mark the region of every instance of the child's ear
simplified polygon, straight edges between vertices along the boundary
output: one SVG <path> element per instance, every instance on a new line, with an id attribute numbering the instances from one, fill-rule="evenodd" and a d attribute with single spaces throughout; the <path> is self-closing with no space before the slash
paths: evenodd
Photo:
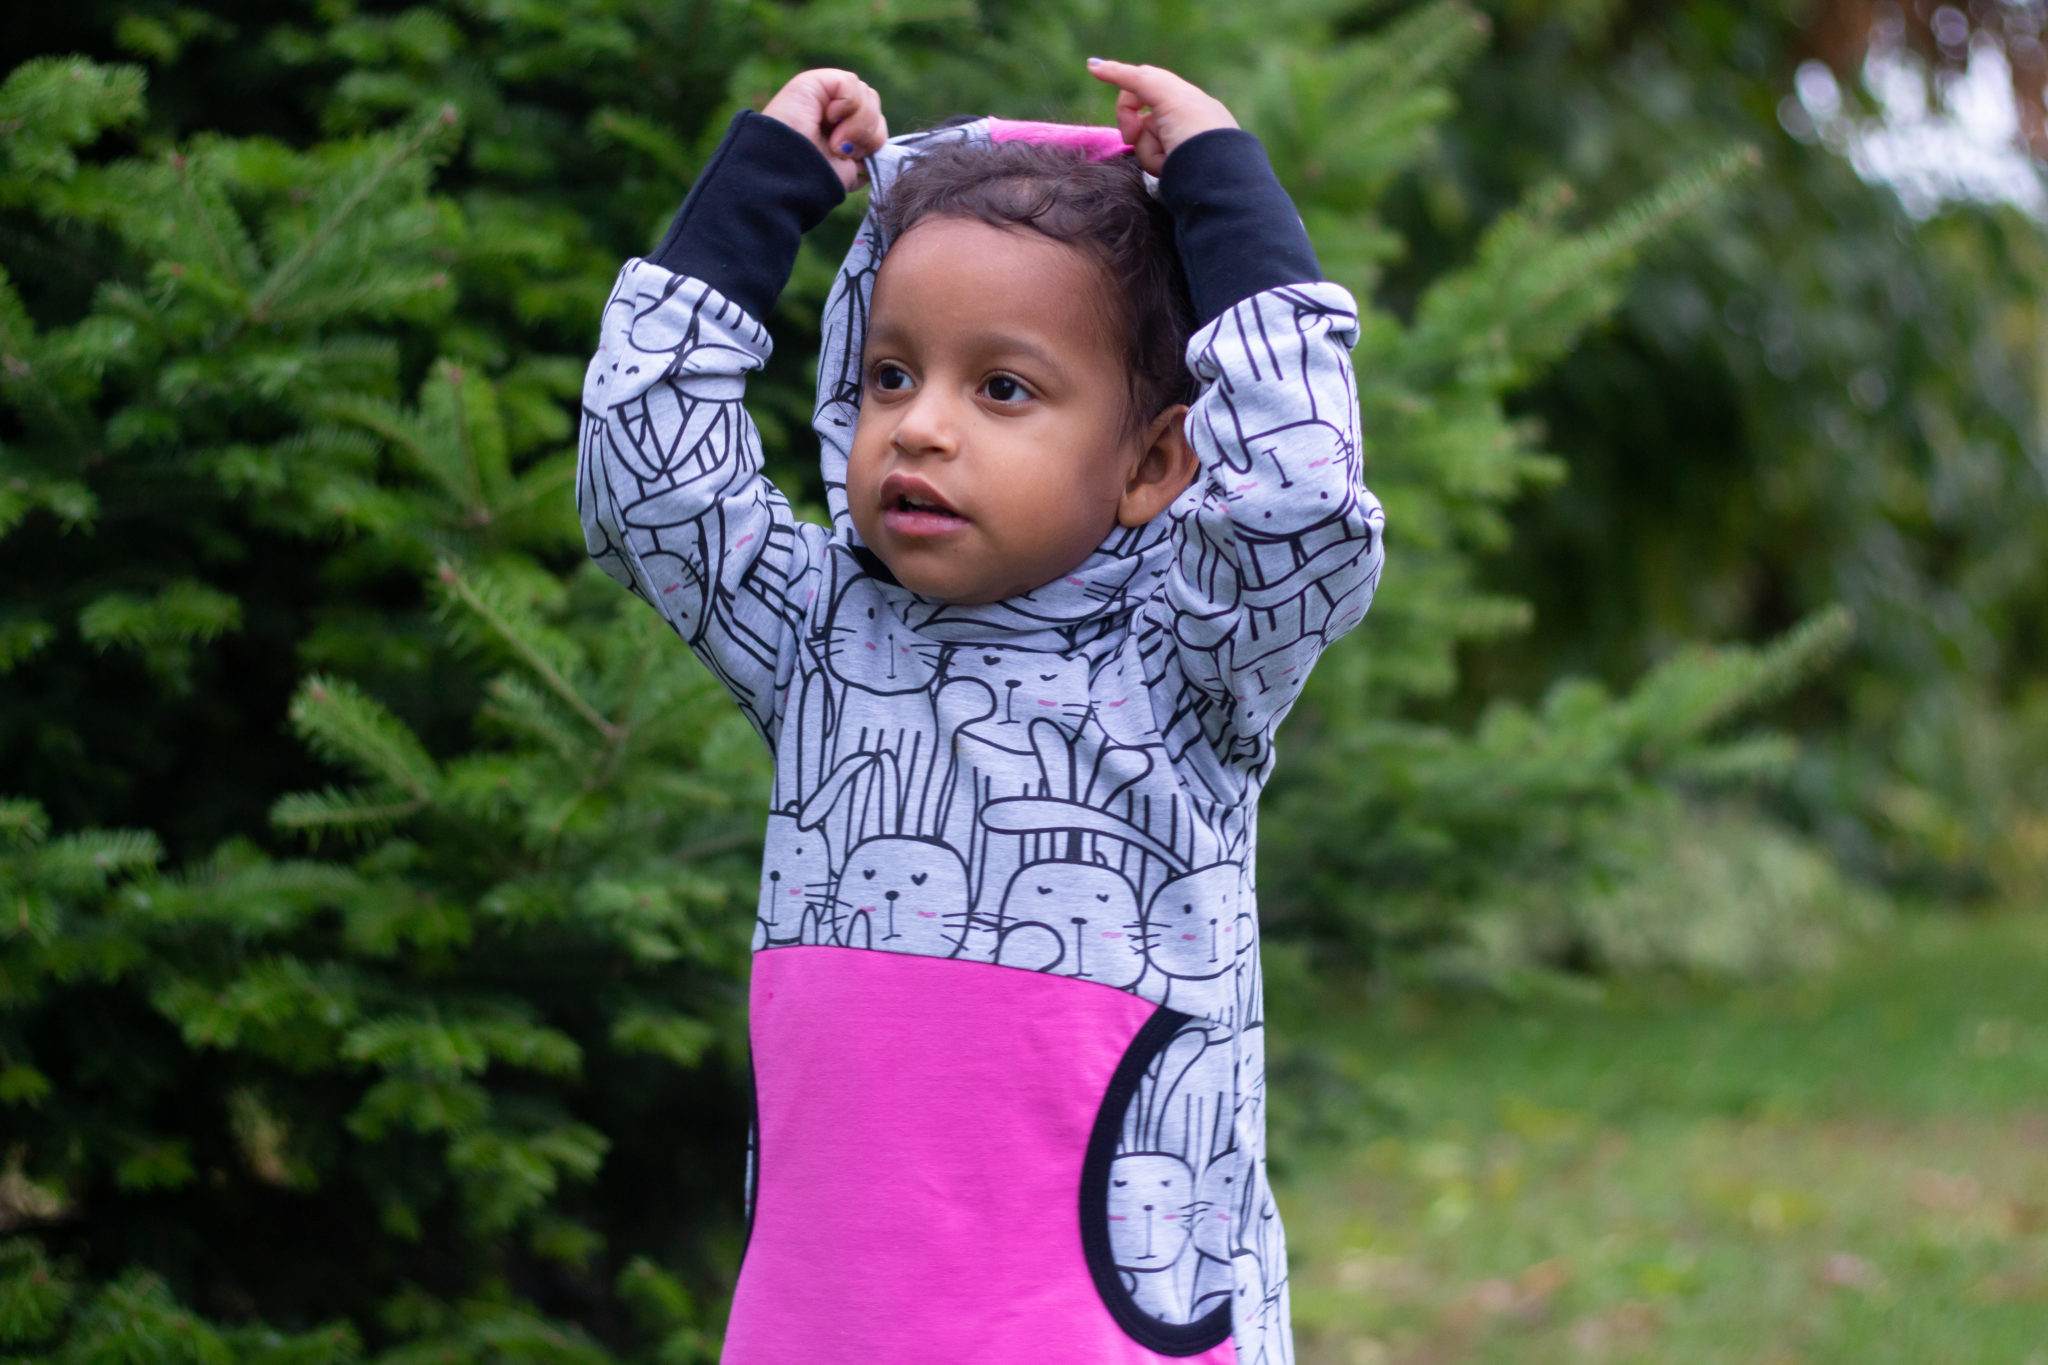
<path id="1" fill-rule="evenodd" d="M 1148 424 L 1141 436 L 1143 448 L 1119 501 L 1117 521 L 1123 527 L 1136 527 L 1146 524 L 1166 509 L 1188 486 L 1198 470 L 1198 460 L 1185 434 L 1184 419 L 1189 407 L 1178 403 L 1162 412 Z"/>

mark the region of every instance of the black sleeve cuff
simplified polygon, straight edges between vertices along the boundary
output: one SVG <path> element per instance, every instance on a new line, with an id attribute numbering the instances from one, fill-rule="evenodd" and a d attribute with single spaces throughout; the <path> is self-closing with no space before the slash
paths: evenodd
<path id="1" fill-rule="evenodd" d="M 1225 128 L 1200 133 L 1175 149 L 1165 160 L 1160 178 L 1160 198 L 1175 220 L 1176 241 L 1201 326 L 1251 295 L 1282 285 L 1321 281 L 1321 269 L 1293 202 L 1278 181 L 1260 142 L 1247 131 Z"/>
<path id="2" fill-rule="evenodd" d="M 778 120 L 744 109 L 735 118 L 679 209 L 666 235 L 649 258 L 666 269 L 701 280 L 760 320 L 765 320 L 790 277 L 802 237 L 844 199 L 846 193 L 830 163 L 807 139 Z"/>

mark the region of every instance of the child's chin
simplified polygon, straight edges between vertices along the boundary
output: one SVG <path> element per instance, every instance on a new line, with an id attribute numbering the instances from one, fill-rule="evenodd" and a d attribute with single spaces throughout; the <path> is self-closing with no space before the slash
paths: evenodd
<path id="1" fill-rule="evenodd" d="M 919 574 L 914 568 L 907 572 L 890 565 L 900 583 L 918 596 L 952 605 L 966 606 L 992 603 L 1030 591 L 1029 586 L 1020 584 L 1007 590 L 987 583 L 968 580 L 956 575 Z"/>
<path id="2" fill-rule="evenodd" d="M 1024 595 L 1061 575 L 1053 574 L 1033 580 L 1029 569 L 997 566 L 942 564 L 917 553 L 904 553 L 901 546 L 892 546 L 887 550 L 869 543 L 900 585 L 924 599 L 960 606 L 982 605 Z"/>
<path id="3" fill-rule="evenodd" d="M 993 591 L 962 587 L 951 583 L 930 584 L 922 585 L 911 579 L 901 579 L 905 587 L 927 599 L 958 606 L 978 605 L 1000 600 L 1009 594 Z"/>

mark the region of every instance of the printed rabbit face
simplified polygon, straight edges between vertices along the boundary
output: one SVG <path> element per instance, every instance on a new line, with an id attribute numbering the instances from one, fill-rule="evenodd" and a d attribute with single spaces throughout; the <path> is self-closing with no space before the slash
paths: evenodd
<path id="1" fill-rule="evenodd" d="M 1217 864 L 1187 873 L 1168 881 L 1154 896 L 1145 918 L 1143 945 L 1148 962 L 1172 978 L 1201 981 L 1219 976 L 1232 967 L 1244 929 L 1239 918 L 1242 874 L 1236 864 Z"/>
<path id="2" fill-rule="evenodd" d="M 1106 737 L 1117 745 L 1138 748 L 1158 745 L 1158 738 L 1141 667 L 1134 651 L 1119 649 L 1102 667 L 1091 681 L 1091 693 L 1095 700 L 1093 718 Z"/>
<path id="3" fill-rule="evenodd" d="M 1236 1160 L 1234 1151 L 1211 1163 L 1202 1173 L 1197 1183 L 1197 1212 L 1194 1222 L 1193 1235 L 1197 1246 L 1204 1256 L 1227 1263 L 1231 1258 L 1237 1242 L 1234 1232 L 1250 1203 L 1249 1167 Z"/>
<path id="4" fill-rule="evenodd" d="M 1323 477 L 1329 464 L 1348 465 L 1355 455 L 1350 436 L 1330 422 L 1311 419 L 1279 428 L 1248 441 L 1240 456 L 1245 467 L 1219 470 L 1234 515 L 1245 517 L 1244 530 L 1265 539 L 1298 535 L 1338 518 L 1347 506 L 1341 482 Z"/>
<path id="5" fill-rule="evenodd" d="M 822 655 L 834 679 L 851 693 L 896 697 L 933 691 L 941 654 L 940 648 L 927 641 L 894 616 L 874 579 L 854 577 L 841 589 L 833 603 L 825 629 L 829 638 Z"/>
<path id="6" fill-rule="evenodd" d="M 806 923 L 831 895 L 830 860 L 824 835 L 819 829 L 801 830 L 794 815 L 773 812 L 768 818 L 756 940 L 757 947 L 800 941 Z"/>
<path id="7" fill-rule="evenodd" d="M 649 595 L 684 640 L 694 642 L 701 634 L 705 605 L 703 580 L 681 557 L 664 552 L 642 552 L 640 557 Z"/>
<path id="8" fill-rule="evenodd" d="M 1163 1272 L 1176 1265 L 1192 1238 L 1189 1217 L 1194 1195 L 1194 1179 L 1191 1170 L 1179 1157 L 1162 1153 L 1136 1153 L 1119 1156 L 1111 1163 L 1107 1207 L 1113 1263 L 1120 1269 L 1141 1274 Z"/>
<path id="9" fill-rule="evenodd" d="M 999 648 L 963 646 L 951 652 L 946 665 L 949 677 L 975 679 L 987 686 L 995 701 L 995 709 L 984 726 L 1015 727 L 1019 733 L 1033 721 L 1044 717 L 1072 723 L 1087 712 L 1088 673 L 1085 662 L 1050 653 Z M 1018 752 L 1029 752 L 1029 743 L 1019 740 L 1012 745 Z"/>
<path id="10" fill-rule="evenodd" d="M 935 840 L 906 837 L 880 837 L 861 842 L 849 855 L 838 886 L 838 908 L 845 920 L 844 941 L 853 946 L 868 946 L 924 955 L 951 956 L 959 951 L 967 930 L 968 907 L 966 870 L 956 852 Z"/>
<path id="11" fill-rule="evenodd" d="M 1006 937 L 1000 961 L 1018 961 L 1025 937 L 1016 931 L 1024 925 L 1040 926 L 1071 947 L 1056 960 L 1061 972 L 1125 989 L 1136 981 L 1145 965 L 1131 929 L 1137 918 L 1136 894 L 1122 875 L 1107 867 L 1067 860 L 1028 864 L 1012 876 L 999 905 L 997 931 Z"/>

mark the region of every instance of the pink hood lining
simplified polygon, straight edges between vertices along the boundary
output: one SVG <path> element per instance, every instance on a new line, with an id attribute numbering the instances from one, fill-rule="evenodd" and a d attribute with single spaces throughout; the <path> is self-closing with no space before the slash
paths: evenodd
<path id="1" fill-rule="evenodd" d="M 1091 160 L 1102 160 L 1133 151 L 1116 128 L 1090 125 L 1074 125 L 1048 122 L 989 118 L 987 124 L 989 137 L 993 142 L 1020 141 L 1050 143 L 1074 147 L 1086 152 Z"/>

